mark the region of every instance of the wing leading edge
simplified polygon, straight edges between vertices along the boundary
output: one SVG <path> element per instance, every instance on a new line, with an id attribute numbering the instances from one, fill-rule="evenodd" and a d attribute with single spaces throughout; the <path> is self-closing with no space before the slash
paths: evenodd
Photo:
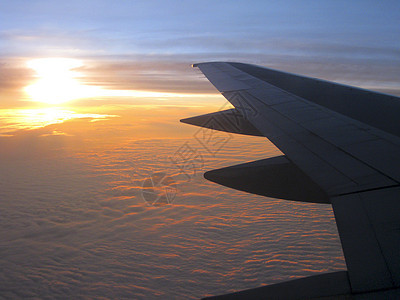
<path id="1" fill-rule="evenodd" d="M 243 121 L 236 131 L 223 125 L 213 129 L 239 133 L 265 136 L 283 152 L 285 163 L 259 162 L 212 171 L 205 174 L 206 178 L 224 185 L 250 192 L 285 199 L 316 202 L 327 202 L 332 204 L 347 265 L 350 290 L 350 294 L 375 292 L 385 290 L 400 294 L 400 179 L 400 125 L 397 119 L 400 109 L 400 98 L 324 81 L 286 73 L 251 65 L 235 63 L 214 62 L 195 65 L 235 108 L 234 114 L 242 116 Z M 216 113 L 182 121 L 187 123 L 206 127 L 207 118 L 214 117 Z M 304 175 L 308 183 L 301 192 L 301 185 L 299 180 Z M 268 176 L 268 172 L 275 172 L 276 176 Z M 252 177 L 256 180 L 239 180 Z"/>

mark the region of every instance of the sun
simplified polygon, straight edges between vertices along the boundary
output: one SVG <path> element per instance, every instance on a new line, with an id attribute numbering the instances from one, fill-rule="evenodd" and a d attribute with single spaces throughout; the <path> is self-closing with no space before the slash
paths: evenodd
<path id="1" fill-rule="evenodd" d="M 83 76 L 75 69 L 83 66 L 82 61 L 76 59 L 66 58 L 43 58 L 39 59 L 34 59 L 27 62 L 27 66 L 35 71 L 37 75 L 37 81 L 29 86 L 25 87 L 25 92 L 28 94 L 31 101 L 47 103 L 48 104 L 58 104 L 77 99 L 90 97 L 96 94 L 97 87 L 85 85 L 79 82 L 78 78 Z"/>

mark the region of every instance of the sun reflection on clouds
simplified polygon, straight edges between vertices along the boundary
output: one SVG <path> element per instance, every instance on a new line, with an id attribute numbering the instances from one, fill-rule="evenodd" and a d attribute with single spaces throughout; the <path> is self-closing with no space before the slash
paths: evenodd
<path id="1" fill-rule="evenodd" d="M 57 108 L 41 108 L 39 109 L 6 109 L 0 110 L 0 133 L 9 132 L 22 129 L 33 129 L 48 126 L 48 125 L 62 123 L 68 120 L 82 118 L 89 118 L 93 121 L 99 120 L 103 120 L 114 117 L 118 117 L 115 115 L 82 113 L 77 113 L 73 111 Z"/>

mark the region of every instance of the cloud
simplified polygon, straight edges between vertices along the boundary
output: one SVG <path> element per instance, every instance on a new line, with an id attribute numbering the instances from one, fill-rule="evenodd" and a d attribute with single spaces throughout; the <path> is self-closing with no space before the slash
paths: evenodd
<path id="1" fill-rule="evenodd" d="M 5 133 L 9 133 L 23 129 L 30 130 L 30 129 L 41 128 L 54 124 L 59 124 L 72 119 L 88 119 L 92 122 L 95 121 L 106 120 L 110 118 L 118 117 L 117 115 L 86 113 L 77 113 L 77 112 L 60 108 L 51 108 L 21 109 L 0 109 L 0 132 Z"/>
<path id="2" fill-rule="evenodd" d="M 265 198 L 228 189 L 205 181 L 199 174 L 189 182 L 175 175 L 178 192 L 172 205 L 151 208 L 141 197 L 140 192 L 143 181 L 154 172 L 177 174 L 168 157 L 181 146 L 182 140 L 166 139 L 161 140 L 142 140 L 99 151 L 56 151 L 52 156 L 44 155 L 4 160 L 0 155 L 2 165 L 0 185 L 2 204 L 2 224 L 0 231 L 4 245 L 0 262 L 0 289 L 3 297 L 36 297 L 43 295 L 52 298 L 62 298 L 74 295 L 81 297 L 134 298 L 174 298 L 196 299 L 207 294 L 219 294 L 235 289 L 245 289 L 249 281 L 256 286 L 290 278 L 316 274 L 322 269 L 328 272 L 345 268 L 332 211 L 328 206 L 290 202 Z M 250 137 L 236 137 L 215 158 L 203 149 L 208 168 L 215 168 L 249 159 L 263 158 L 274 153 L 262 140 Z M 246 154 L 242 150 L 242 144 L 248 144 Z"/>
<path id="3" fill-rule="evenodd" d="M 74 135 L 59 131 L 55 130 L 54 130 L 50 133 L 48 133 L 40 135 L 40 137 L 56 136 L 74 136 Z"/>
<path id="4" fill-rule="evenodd" d="M 214 93 L 214 89 L 197 69 L 190 68 L 190 64 L 196 62 L 221 60 L 226 61 L 235 61 L 252 63 L 296 73 L 359 86 L 369 88 L 400 90 L 397 78 L 400 76 L 400 67 L 394 58 L 397 52 L 393 50 L 375 48 L 371 49 L 362 49 L 344 45 L 333 45 L 332 49 L 326 45 L 317 45 L 302 50 L 312 54 L 304 55 L 293 50 L 293 53 L 271 54 L 238 52 L 233 54 L 212 53 L 195 55 L 165 55 L 134 57 L 124 56 L 115 60 L 105 57 L 85 70 L 88 75 L 88 82 L 101 82 L 109 89 L 139 89 L 174 92 L 207 93 Z M 364 56 L 356 51 L 365 52 Z"/>
<path id="5" fill-rule="evenodd" d="M 34 73 L 26 68 L 25 63 L 25 59 L 18 57 L 0 57 L 0 109 L 2 108 L 17 107 L 21 105 L 18 100 L 24 98 L 25 96 L 24 92 L 22 91 L 22 87 L 29 84 L 33 79 Z"/>

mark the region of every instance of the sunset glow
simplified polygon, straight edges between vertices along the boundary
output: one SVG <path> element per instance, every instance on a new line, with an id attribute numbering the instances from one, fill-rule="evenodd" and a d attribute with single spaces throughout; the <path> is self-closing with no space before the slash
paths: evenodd
<path id="1" fill-rule="evenodd" d="M 90 86 L 81 84 L 78 79 L 82 75 L 74 69 L 84 66 L 82 62 L 78 60 L 65 58 L 46 58 L 30 60 L 26 65 L 37 73 L 38 80 L 34 83 L 26 87 L 25 90 L 32 101 L 38 102 L 42 102 L 50 104 L 58 104 L 77 99 L 82 98 L 90 97 L 98 94 L 99 87 Z"/>
<path id="2" fill-rule="evenodd" d="M 108 89 L 98 86 L 86 85 L 79 80 L 85 76 L 76 69 L 84 66 L 83 62 L 79 60 L 67 58 L 42 58 L 40 59 L 34 59 L 27 62 L 27 66 L 36 72 L 37 81 L 32 84 L 25 87 L 24 89 L 31 101 L 55 105 L 61 104 L 73 100 L 97 97 L 118 97 L 141 98 L 152 98 L 160 100 L 174 98 L 197 98 L 200 96 L 195 93 L 182 93 L 160 92 L 145 90 L 123 89 Z M 214 94 L 201 96 L 204 98 L 216 97 Z"/>
<path id="3" fill-rule="evenodd" d="M 0 2 L 0 250 L 0 299 L 201 299 L 316 275 L 323 279 L 338 278 L 336 291 L 348 291 L 353 286 L 345 280 L 347 269 L 332 205 L 275 199 L 230 188 L 208 180 L 206 172 L 253 162 L 254 169 L 238 167 L 220 173 L 223 179 L 253 190 L 253 186 L 266 191 L 271 173 L 262 178 L 267 159 L 286 155 L 265 137 L 228 132 L 261 129 L 283 143 L 285 136 L 300 145 L 301 151 L 294 152 L 302 163 L 295 177 L 308 169 L 317 183 L 342 189 L 390 186 L 395 172 L 391 140 L 388 154 L 382 158 L 368 156 L 377 149 L 381 130 L 370 129 L 365 123 L 351 123 L 349 116 L 341 117 L 328 107 L 335 105 L 321 84 L 310 90 L 301 77 L 289 81 L 283 90 L 285 74 L 297 74 L 400 96 L 400 1 L 302 1 L 298 0 L 264 1 L 177 1 L 18 0 Z M 366 97 L 366 106 L 353 111 L 352 92 L 337 94 L 347 100 L 341 110 L 362 115 L 370 100 Z M 205 72 L 194 66 L 206 62 L 236 62 L 283 71 L 274 79 L 273 72 L 238 64 L 203 65 Z M 208 114 L 201 126 L 192 126 L 179 120 Z M 294 183 L 290 177 L 272 189 L 276 196 L 284 184 L 287 195 Z M 217 113 L 235 107 L 227 100 L 232 94 L 242 117 L 235 112 Z M 328 109 L 308 101 L 308 94 L 315 95 Z M 372 111 L 365 118 L 384 118 L 380 111 Z M 275 169 L 283 166 L 276 160 L 273 182 L 280 182 Z M 388 168 L 382 171 L 372 165 L 388 162 Z M 378 282 L 386 282 L 388 265 L 379 269 L 386 277 Z M 366 206 L 376 207 L 365 192 Z M 312 291 L 327 293 L 318 283 Z M 303 291 L 287 290 L 300 298 Z M 363 156 L 358 160 L 349 153 L 358 152 Z M 337 143 L 341 150 L 338 155 L 332 150 Z M 227 71 L 231 74 L 224 78 L 219 71 Z M 321 168 L 313 163 L 324 159 Z M 361 254 L 367 257 L 376 248 Z M 294 95 L 303 87 L 304 95 Z M 364 132 L 357 136 L 358 124 Z M 311 159 L 300 160 L 302 153 Z M 393 229 L 390 214 L 388 229 Z M 320 145 L 326 152 L 315 151 Z M 348 128 L 348 138 L 341 134 Z M 382 292 L 391 294 L 385 285 Z M 368 215 L 372 221 L 379 218 Z"/>
<path id="4" fill-rule="evenodd" d="M 115 117 L 117 117 L 113 115 L 99 114 L 79 113 L 69 110 L 57 108 L 43 108 L 39 109 L 16 109 L 0 110 L 0 126 L 1 124 L 0 133 L 23 129 L 32 129 L 44 127 L 53 124 L 63 123 L 68 120 L 86 118 L 92 121 L 100 120 Z"/>

